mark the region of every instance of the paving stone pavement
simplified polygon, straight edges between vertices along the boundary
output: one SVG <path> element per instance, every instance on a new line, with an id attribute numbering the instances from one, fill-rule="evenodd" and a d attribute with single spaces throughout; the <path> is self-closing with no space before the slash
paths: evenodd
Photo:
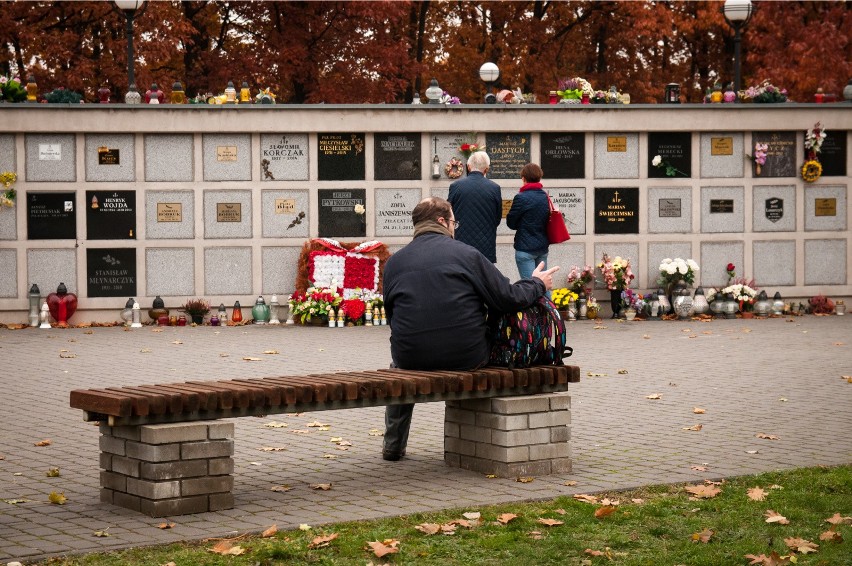
<path id="1" fill-rule="evenodd" d="M 852 385 L 840 376 L 852 375 L 852 316 L 802 317 L 788 319 L 657 322 L 580 321 L 569 324 L 569 340 L 576 352 L 569 362 L 581 366 L 582 382 L 571 386 L 573 473 L 536 478 L 531 484 L 487 477 L 443 465 L 443 403 L 417 405 L 406 459 L 392 464 L 380 459 L 381 437 L 369 433 L 383 428 L 383 409 L 377 408 L 235 419 L 235 509 L 171 518 L 177 525 L 167 531 L 156 527 L 160 520 L 99 502 L 98 429 L 68 406 L 70 389 L 80 388 L 382 368 L 389 364 L 389 328 L 211 327 L 124 330 L 120 328 L 0 330 L 2 402 L 0 430 L 0 560 L 29 562 L 52 556 L 258 532 L 275 523 L 281 529 L 452 508 L 471 510 L 487 505 L 665 483 L 686 482 L 806 466 L 852 464 Z M 329 437 L 340 436 L 354 445 L 347 451 L 337 450 Z M 51 491 L 65 493 L 67 505 L 50 504 L 47 497 Z M 305 426 L 316 419 L 330 426 L 329 432 Z M 311 483 L 332 483 L 331 491 L 313 491 Z M 272 420 L 289 424 L 282 429 L 263 426 Z M 46 478 L 47 470 L 58 466 L 61 477 Z M 275 492 L 269 488 L 289 484 L 291 491 Z M 273 453 L 259 450 L 263 446 L 287 448 Z M 759 433 L 777 436 L 778 440 L 757 439 Z M 108 529 L 109 537 L 95 537 L 93 532 Z M 50 446 L 33 446 L 42 439 L 51 439 Z M 701 423 L 701 431 L 683 430 Z"/>

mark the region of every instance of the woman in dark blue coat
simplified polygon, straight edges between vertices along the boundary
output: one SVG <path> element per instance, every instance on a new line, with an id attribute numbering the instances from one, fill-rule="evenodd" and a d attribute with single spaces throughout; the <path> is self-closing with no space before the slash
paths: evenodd
<path id="1" fill-rule="evenodd" d="M 539 165 L 529 162 L 521 171 L 521 177 L 524 184 L 513 200 L 511 208 L 506 218 L 507 225 L 511 229 L 516 230 L 514 241 L 516 263 L 521 278 L 529 278 L 538 264 L 543 261 L 546 269 L 549 244 L 547 233 L 547 225 L 550 209 L 548 196 L 543 190 L 541 180 L 543 173 Z"/>

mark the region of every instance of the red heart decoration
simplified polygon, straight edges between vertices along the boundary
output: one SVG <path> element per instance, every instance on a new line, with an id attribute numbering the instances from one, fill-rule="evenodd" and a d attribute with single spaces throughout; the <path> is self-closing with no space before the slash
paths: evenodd
<path id="1" fill-rule="evenodd" d="M 57 322 L 57 326 L 62 327 L 67 326 L 67 322 L 77 310 L 77 296 L 72 293 L 59 294 L 54 292 L 49 294 L 47 298 L 48 307 L 51 315 Z"/>

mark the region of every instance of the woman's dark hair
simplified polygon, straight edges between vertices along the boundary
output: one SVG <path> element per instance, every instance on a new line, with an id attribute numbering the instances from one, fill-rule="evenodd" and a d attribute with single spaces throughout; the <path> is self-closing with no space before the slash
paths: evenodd
<path id="1" fill-rule="evenodd" d="M 440 197 L 426 197 L 417 204 L 412 213 L 412 221 L 415 226 L 419 223 L 425 220 L 430 220 L 437 221 L 438 218 L 443 218 L 449 222 L 451 215 L 451 206 L 448 201 Z"/>
<path id="2" fill-rule="evenodd" d="M 543 172 L 540 166 L 534 163 L 527 163 L 523 168 L 521 172 L 521 176 L 529 183 L 538 183 L 543 176 Z"/>

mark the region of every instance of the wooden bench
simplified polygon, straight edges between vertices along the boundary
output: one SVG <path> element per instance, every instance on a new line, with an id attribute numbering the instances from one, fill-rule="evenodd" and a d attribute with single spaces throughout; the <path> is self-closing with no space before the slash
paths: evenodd
<path id="1" fill-rule="evenodd" d="M 571 468 L 569 444 L 570 398 L 566 393 L 569 383 L 579 382 L 580 370 L 575 366 L 540 366 L 522 369 L 488 367 L 473 371 L 414 371 L 397 369 L 214 381 L 192 381 L 179 383 L 73 390 L 70 394 L 70 407 L 83 410 L 85 421 L 100 421 L 101 500 L 158 517 L 233 508 L 234 425 L 221 419 L 441 401 L 445 402 L 445 461 L 449 465 L 504 477 L 568 472 Z"/>

